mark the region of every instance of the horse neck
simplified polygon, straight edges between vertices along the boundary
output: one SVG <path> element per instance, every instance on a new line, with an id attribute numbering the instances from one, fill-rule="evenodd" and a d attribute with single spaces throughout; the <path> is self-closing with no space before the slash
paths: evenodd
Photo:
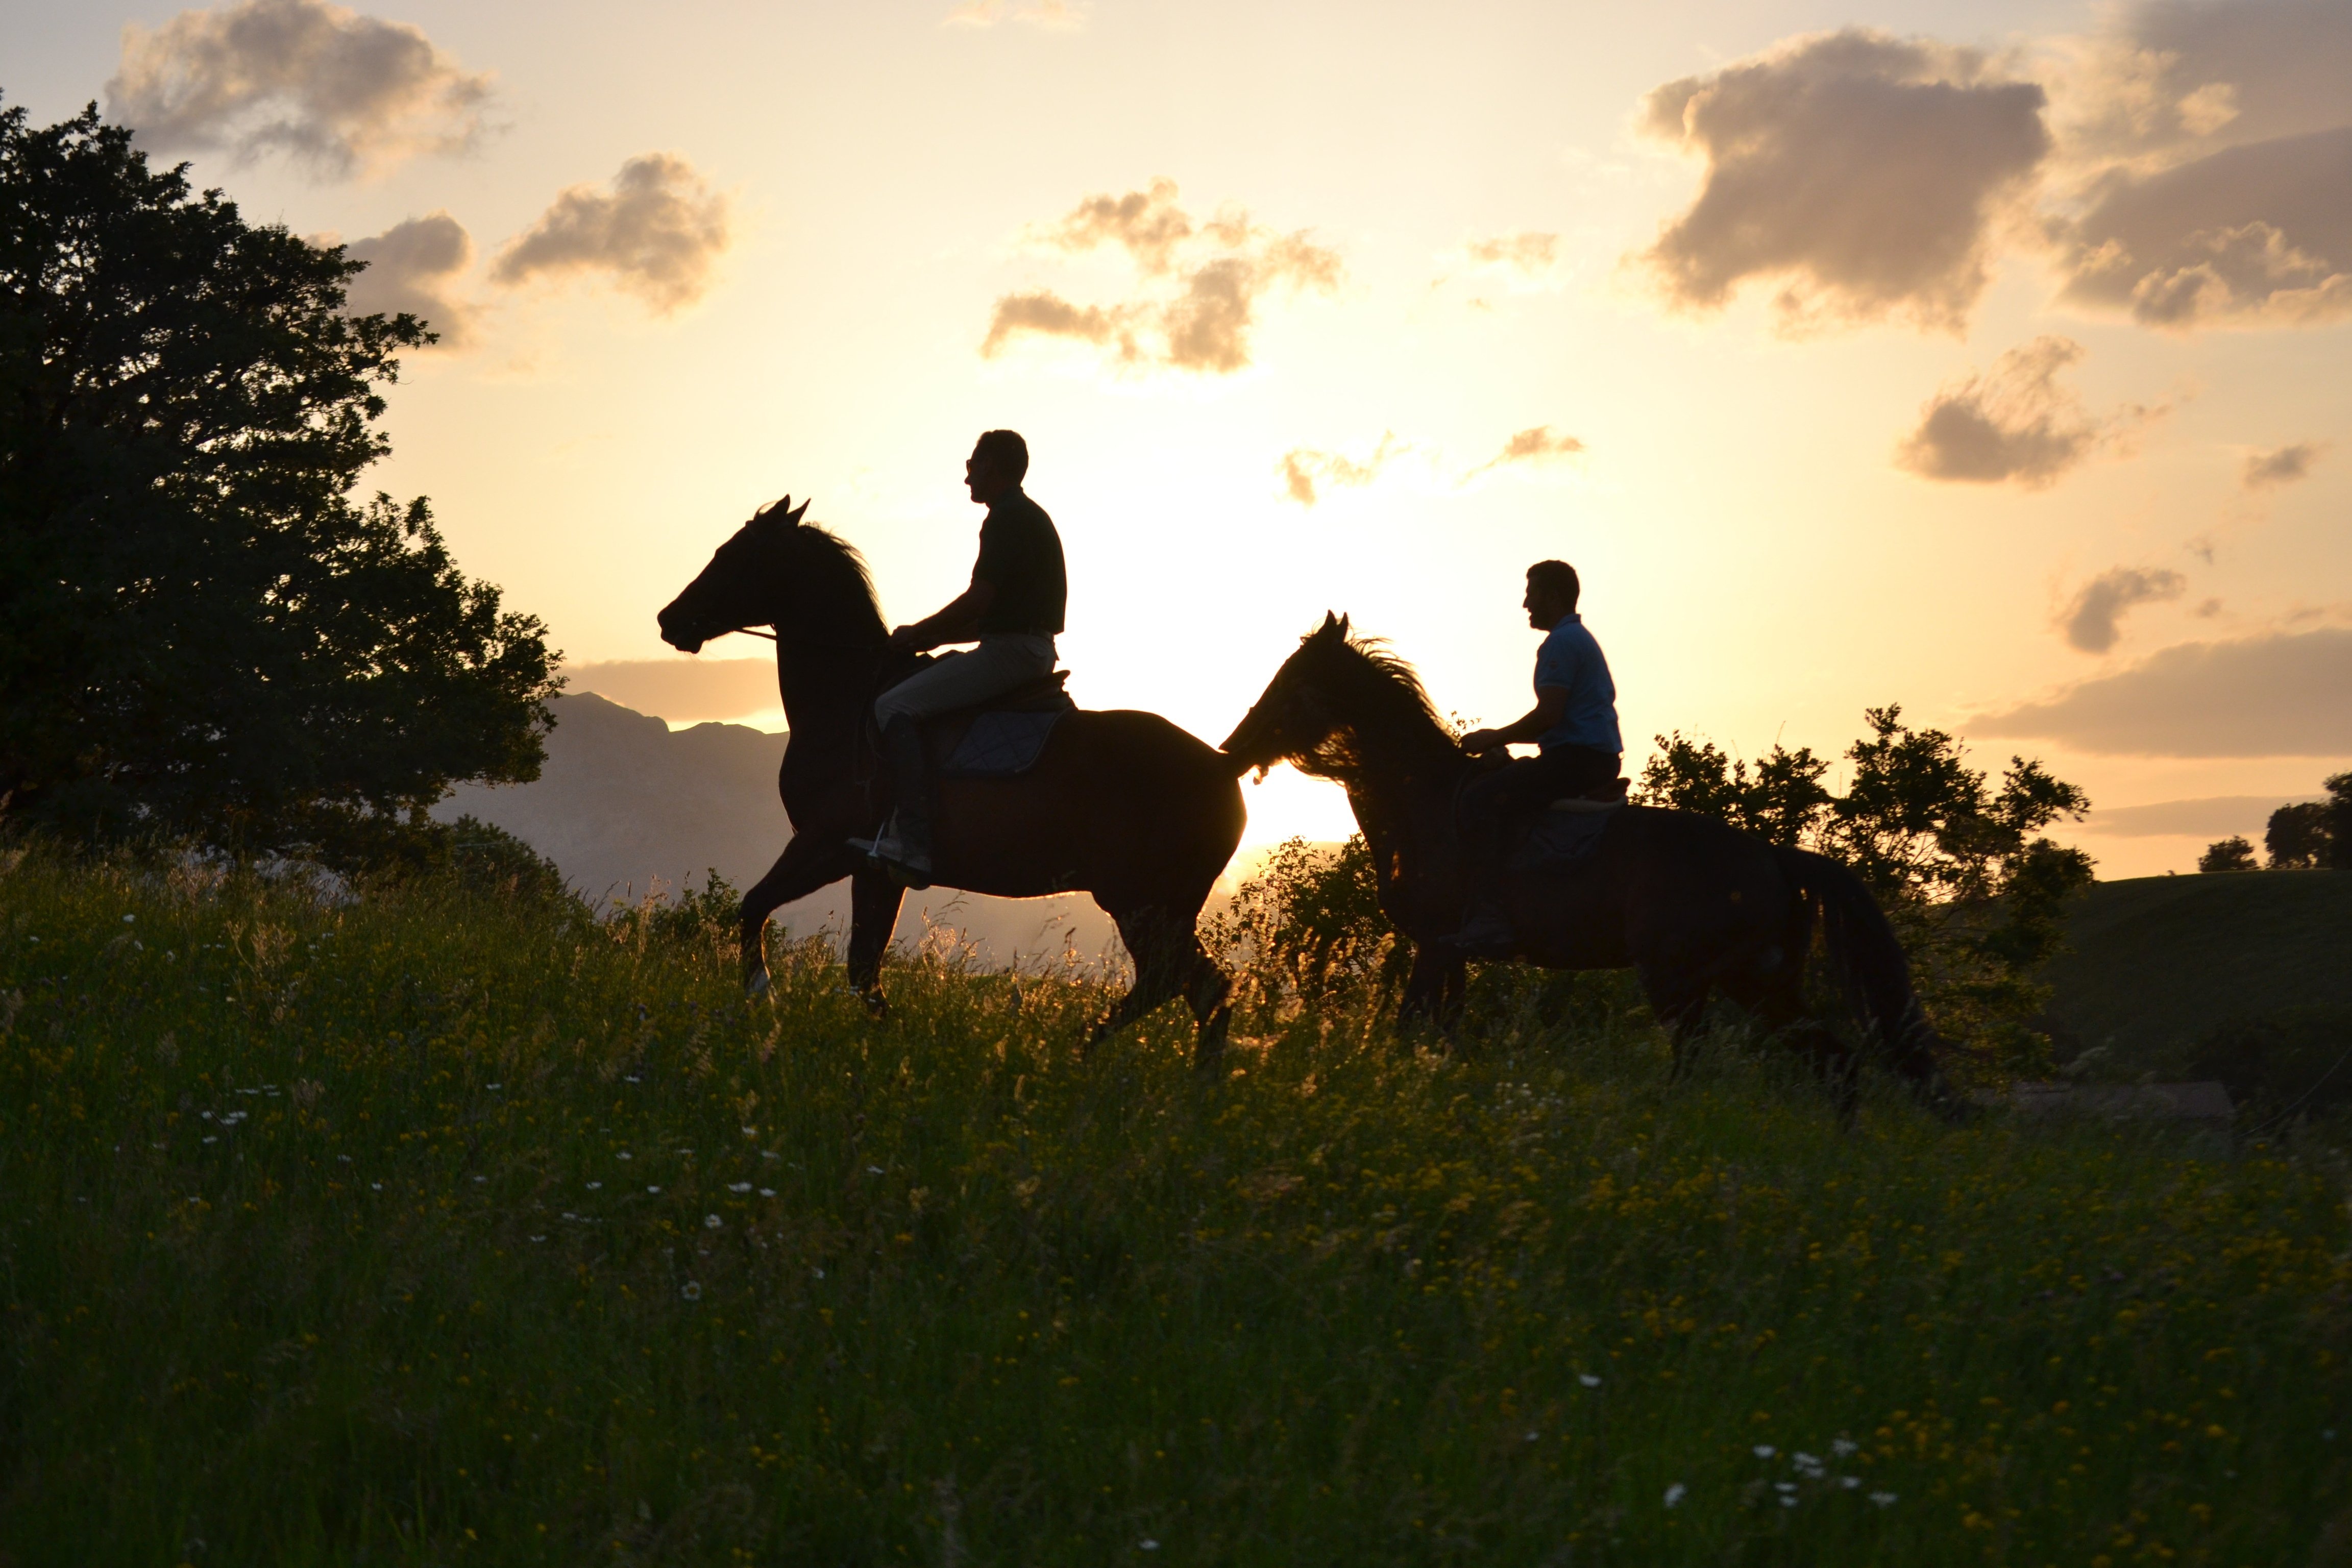
<path id="1" fill-rule="evenodd" d="M 776 609 L 778 685 L 790 732 L 814 742 L 829 738 L 854 741 L 876 691 L 882 665 L 889 655 L 880 617 L 866 590 L 845 562 L 803 560 L 789 584 L 778 583 L 770 597 Z"/>

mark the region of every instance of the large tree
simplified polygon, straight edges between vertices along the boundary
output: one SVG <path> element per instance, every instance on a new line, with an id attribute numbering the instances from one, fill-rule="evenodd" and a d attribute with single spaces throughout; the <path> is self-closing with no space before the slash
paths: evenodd
<path id="1" fill-rule="evenodd" d="M 453 780 L 535 778 L 553 684 L 541 622 L 500 608 L 498 589 L 466 577 L 452 562 L 424 502 L 354 498 L 361 473 L 389 448 L 377 426 L 399 352 L 433 340 L 416 317 L 345 314 L 345 283 L 362 265 L 275 226 L 251 226 L 218 191 L 193 194 L 182 170 L 152 171 L 126 129 L 101 123 L 94 107 L 61 125 L 31 130 L 21 109 L 0 111 L 0 809 L 79 833 L 163 829 L 260 848 L 311 844 L 351 826 L 418 818 Z"/>

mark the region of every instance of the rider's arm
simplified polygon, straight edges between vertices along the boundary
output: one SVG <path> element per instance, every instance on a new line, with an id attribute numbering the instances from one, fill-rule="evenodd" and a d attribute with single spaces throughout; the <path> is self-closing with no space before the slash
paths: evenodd
<path id="1" fill-rule="evenodd" d="M 1462 748 L 1475 755 L 1512 743 L 1532 742 L 1560 722 L 1570 695 L 1565 688 L 1538 688 L 1536 706 L 1526 714 L 1502 728 L 1475 730 L 1462 738 Z"/>
<path id="2" fill-rule="evenodd" d="M 975 579 L 963 594 L 927 619 L 895 629 L 890 637 L 893 647 L 907 652 L 919 652 L 942 644 L 973 640 L 977 637 L 982 617 L 997 595 L 994 584 Z"/>

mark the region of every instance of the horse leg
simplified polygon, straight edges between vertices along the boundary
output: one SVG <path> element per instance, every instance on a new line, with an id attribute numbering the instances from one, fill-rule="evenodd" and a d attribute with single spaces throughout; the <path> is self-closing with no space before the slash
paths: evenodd
<path id="1" fill-rule="evenodd" d="M 1399 1010 L 1400 1026 L 1423 1022 L 1435 1027 L 1444 1037 L 1451 1039 L 1459 1022 L 1466 984 L 1465 960 L 1456 950 L 1425 943 L 1417 945 Z"/>
<path id="2" fill-rule="evenodd" d="M 1669 1033 L 1672 1047 L 1671 1082 L 1678 1082 L 1687 1068 L 1692 1041 L 1702 1021 L 1708 993 L 1707 982 L 1681 969 L 1659 964 L 1637 965 L 1637 973 L 1654 1017 Z"/>
<path id="3" fill-rule="evenodd" d="M 1199 952 L 1196 942 L 1188 943 L 1190 953 L 1169 940 L 1168 921 L 1156 907 L 1113 912 L 1113 919 L 1135 966 L 1135 980 L 1129 990 L 1091 1033 L 1081 1050 L 1082 1058 L 1105 1040 L 1145 1016 L 1176 995 L 1190 968 L 1189 955 Z"/>
<path id="4" fill-rule="evenodd" d="M 1753 1015 L 1771 1036 L 1808 1055 L 1814 1072 L 1831 1094 L 1842 1131 L 1852 1131 L 1858 1111 L 1860 1059 L 1848 1044 L 1804 1006 L 1801 969 L 1781 963 L 1777 973 L 1755 974 L 1722 983 L 1724 994 Z"/>
<path id="5" fill-rule="evenodd" d="M 905 889 L 897 880 L 880 872 L 868 869 L 856 872 L 852 879 L 852 927 L 848 955 L 848 982 L 877 1021 L 887 1016 L 888 1007 L 879 980 L 882 960 L 895 926 Z"/>
<path id="6" fill-rule="evenodd" d="M 766 923 L 774 910 L 849 874 L 852 868 L 845 850 L 809 835 L 798 835 L 786 847 L 768 873 L 745 893 L 740 911 L 740 943 L 746 995 L 756 996 L 767 993 L 771 982 L 763 952 Z"/>
<path id="7" fill-rule="evenodd" d="M 1192 947 L 1193 959 L 1191 979 L 1185 989 L 1185 997 L 1197 1024 L 1195 1069 L 1210 1074 L 1220 1064 L 1230 1024 L 1233 981 L 1223 969 L 1199 946 L 1196 939 Z"/>

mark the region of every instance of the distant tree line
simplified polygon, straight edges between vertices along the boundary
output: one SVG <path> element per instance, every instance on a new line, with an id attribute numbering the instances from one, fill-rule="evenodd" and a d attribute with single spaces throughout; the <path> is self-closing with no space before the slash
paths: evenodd
<path id="1" fill-rule="evenodd" d="M 401 352 L 434 339 L 414 315 L 348 315 L 344 288 L 363 265 L 274 226 L 249 225 L 218 191 L 191 192 L 184 169 L 152 171 L 125 128 L 101 123 L 94 107 L 57 126 L 31 129 L 21 108 L 0 110 L 0 817 L 80 840 L 162 836 L 349 862 L 461 848 L 425 816 L 454 780 L 525 781 L 537 776 L 555 682 L 541 622 L 502 607 L 499 590 L 457 568 L 424 501 L 356 495 L 361 473 L 390 448 L 377 426 Z"/>
<path id="2" fill-rule="evenodd" d="M 2352 772 L 2334 774 L 2322 781 L 2327 799 L 2281 805 L 2272 814 L 2263 834 L 2268 869 L 2352 869 Z M 2200 873 L 2251 871 L 2265 868 L 2257 861 L 2253 846 L 2244 836 L 2233 836 L 2210 844 L 2199 860 Z"/>

